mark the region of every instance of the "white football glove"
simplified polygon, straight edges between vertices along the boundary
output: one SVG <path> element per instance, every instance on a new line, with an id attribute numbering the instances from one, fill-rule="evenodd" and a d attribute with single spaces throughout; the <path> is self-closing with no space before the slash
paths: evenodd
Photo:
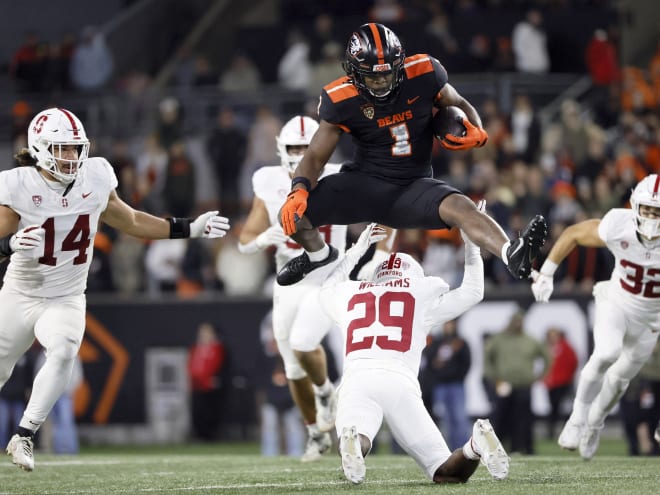
<path id="1" fill-rule="evenodd" d="M 268 246 L 282 244 L 288 240 L 288 236 L 284 234 L 282 226 L 278 224 L 274 224 L 256 237 L 255 240 L 256 246 L 261 250 L 267 248 Z"/>
<path id="2" fill-rule="evenodd" d="M 226 235 L 230 228 L 229 221 L 226 217 L 218 216 L 219 211 L 209 211 L 198 216 L 190 225 L 190 238 L 219 238 Z"/>
<path id="3" fill-rule="evenodd" d="M 36 224 L 25 227 L 17 232 L 10 238 L 9 245 L 12 251 L 16 252 L 19 251 L 28 251 L 39 247 L 43 242 L 43 237 L 46 231 L 39 225 Z"/>
<path id="4" fill-rule="evenodd" d="M 553 290 L 553 276 L 544 274 L 536 270 L 532 270 L 531 275 L 533 281 L 531 288 L 536 301 L 541 302 L 548 302 Z"/>

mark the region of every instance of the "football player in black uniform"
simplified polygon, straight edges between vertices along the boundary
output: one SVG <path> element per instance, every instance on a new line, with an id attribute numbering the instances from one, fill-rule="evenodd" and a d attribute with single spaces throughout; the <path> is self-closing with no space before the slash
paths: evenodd
<path id="1" fill-rule="evenodd" d="M 434 107 L 457 106 L 465 112 L 467 133 L 464 137 L 449 136 L 441 142 L 447 149 L 460 150 L 483 146 L 488 138 L 476 109 L 448 83 L 447 72 L 438 60 L 427 54 L 419 54 L 407 57 L 397 36 L 383 24 L 367 23 L 352 34 L 347 47 L 344 68 L 347 75 L 323 87 L 319 105 L 320 126 L 294 174 L 292 189 L 280 211 L 280 219 L 285 233 L 303 246 L 306 252 L 285 265 L 276 276 L 279 284 L 288 285 L 298 282 L 310 271 L 338 259 L 337 250 L 325 243 L 315 226 L 329 224 L 349 224 L 363 222 L 375 222 L 395 228 L 441 229 L 456 226 L 465 232 L 476 244 L 503 259 L 514 278 L 523 279 L 530 276 L 533 261 L 545 241 L 547 226 L 544 218 L 538 214 L 516 240 L 510 241 L 502 229 L 492 218 L 478 210 L 472 200 L 446 183 L 432 178 L 431 153 L 434 137 L 431 123 Z M 352 134 L 356 149 L 353 159 L 344 165 L 341 172 L 316 182 L 323 167 L 335 149 L 343 132 Z"/>

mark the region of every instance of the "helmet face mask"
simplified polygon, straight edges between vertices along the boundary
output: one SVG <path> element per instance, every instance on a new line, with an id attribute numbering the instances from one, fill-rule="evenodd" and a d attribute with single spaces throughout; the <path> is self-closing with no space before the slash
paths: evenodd
<path id="1" fill-rule="evenodd" d="M 360 93 L 377 103 L 387 103 L 397 96 L 400 84 L 403 79 L 405 52 L 397 36 L 388 28 L 381 24 L 370 23 L 361 26 L 358 30 L 351 35 L 346 51 L 346 58 L 343 66 L 345 71 Z"/>
<path id="2" fill-rule="evenodd" d="M 320 125 L 313 119 L 305 116 L 295 116 L 284 125 L 276 139 L 277 143 L 277 152 L 281 161 L 281 165 L 289 174 L 293 174 L 296 168 L 302 159 L 304 153 L 290 153 L 292 147 L 308 147 L 314 134 Z"/>
<path id="3" fill-rule="evenodd" d="M 651 174 L 638 183 L 632 192 L 630 200 L 634 215 L 635 224 L 637 232 L 646 239 L 654 239 L 660 237 L 660 175 L 656 174 Z"/>
<path id="4" fill-rule="evenodd" d="M 31 155 L 36 161 L 37 166 L 47 172 L 54 178 L 64 184 L 70 184 L 76 179 L 79 169 L 88 157 L 89 149 L 89 142 L 81 122 L 74 114 L 67 110 L 58 108 L 51 108 L 41 112 L 35 116 L 28 128 L 28 149 Z M 74 149 L 77 153 L 73 153 Z"/>
<path id="5" fill-rule="evenodd" d="M 413 257 L 405 253 L 397 252 L 393 252 L 386 261 L 383 262 L 376 268 L 372 277 L 372 281 L 376 283 L 383 283 L 397 279 L 401 279 L 424 278 L 424 273 L 422 267 Z"/>

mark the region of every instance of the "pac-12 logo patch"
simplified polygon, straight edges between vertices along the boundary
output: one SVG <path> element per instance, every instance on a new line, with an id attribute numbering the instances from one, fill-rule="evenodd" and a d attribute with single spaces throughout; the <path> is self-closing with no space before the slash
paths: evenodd
<path id="1" fill-rule="evenodd" d="M 33 204 L 37 207 L 39 207 L 41 205 L 42 201 L 42 196 L 40 195 L 33 195 L 32 198 Z"/>
<path id="2" fill-rule="evenodd" d="M 622 249 L 627 249 L 629 247 L 629 243 L 626 241 L 624 240 L 620 242 L 620 244 Z"/>
<path id="3" fill-rule="evenodd" d="M 373 105 L 369 104 L 361 107 L 361 108 L 363 115 L 369 119 L 373 119 L 375 114 L 375 110 Z"/>

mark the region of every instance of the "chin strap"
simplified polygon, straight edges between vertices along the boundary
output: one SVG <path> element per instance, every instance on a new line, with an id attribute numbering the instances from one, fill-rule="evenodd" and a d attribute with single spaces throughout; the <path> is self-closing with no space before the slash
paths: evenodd
<path id="1" fill-rule="evenodd" d="M 646 249 L 655 249 L 659 247 L 660 247 L 660 237 L 655 238 L 653 239 L 649 239 L 643 235 L 642 235 L 638 233 L 638 237 Z"/>
<path id="2" fill-rule="evenodd" d="M 68 184 L 63 193 L 63 197 L 64 197 L 69 193 L 73 186 L 75 182 L 75 178 L 71 183 Z"/>

